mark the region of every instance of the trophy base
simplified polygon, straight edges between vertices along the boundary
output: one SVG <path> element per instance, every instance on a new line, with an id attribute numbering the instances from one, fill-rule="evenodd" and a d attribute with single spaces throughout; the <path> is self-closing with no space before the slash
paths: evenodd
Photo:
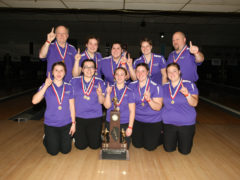
<path id="1" fill-rule="evenodd" d="M 100 159 L 105 159 L 120 160 L 129 160 L 129 151 L 125 149 L 102 149 L 100 152 Z"/>

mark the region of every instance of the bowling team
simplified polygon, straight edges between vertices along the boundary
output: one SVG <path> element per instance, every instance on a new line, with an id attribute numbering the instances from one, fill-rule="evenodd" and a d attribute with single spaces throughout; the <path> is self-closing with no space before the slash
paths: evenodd
<path id="1" fill-rule="evenodd" d="M 37 104 L 44 98 L 46 102 L 46 109 L 44 117 L 44 134 L 43 143 L 48 153 L 52 155 L 56 155 L 60 152 L 66 154 L 71 151 L 73 137 L 75 146 L 78 149 L 83 150 L 87 148 L 96 149 L 100 148 L 101 144 L 102 123 L 109 131 L 110 111 L 114 109 L 113 97 L 117 98 L 117 108 L 120 113 L 120 126 L 126 133 L 126 140 L 129 148 L 130 143 L 137 148 L 143 148 L 149 151 L 155 150 L 159 145 L 163 144 L 164 150 L 168 152 L 176 151 L 176 147 L 181 154 L 189 154 L 191 151 L 195 132 L 196 114 L 195 108 L 198 103 L 198 90 L 195 83 L 198 79 L 197 68 L 204 60 L 204 56 L 195 45 L 190 42 L 188 47 L 186 43 L 186 37 L 184 33 L 179 31 L 174 33 L 172 37 L 172 43 L 174 50 L 169 55 L 167 61 L 162 55 L 158 54 L 152 53 L 152 49 L 153 45 L 151 40 L 147 38 L 142 39 L 140 43 L 142 55 L 133 61 L 128 52 L 123 49 L 120 42 L 113 42 L 111 49 L 111 55 L 107 57 L 103 57 L 98 51 L 99 39 L 93 36 L 89 37 L 86 42 L 86 49 L 82 52 L 67 42 L 69 35 L 69 29 L 62 25 L 52 29 L 40 50 L 39 57 L 42 61 L 47 61 L 47 78 L 32 99 L 33 104 Z M 103 123 L 103 115 L 104 107 L 106 110 L 106 118 Z"/>

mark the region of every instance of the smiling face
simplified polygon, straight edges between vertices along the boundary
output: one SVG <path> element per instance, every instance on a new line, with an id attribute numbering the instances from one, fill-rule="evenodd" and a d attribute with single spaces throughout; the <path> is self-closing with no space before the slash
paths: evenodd
<path id="1" fill-rule="evenodd" d="M 67 28 L 63 26 L 58 26 L 56 29 L 55 34 L 56 32 L 56 38 L 58 43 L 61 44 L 66 43 L 67 40 L 69 36 Z"/>
<path id="2" fill-rule="evenodd" d="M 142 52 L 145 56 L 151 54 L 152 49 L 152 45 L 148 44 L 150 43 L 146 41 L 143 41 L 141 44 L 141 50 Z"/>
<path id="3" fill-rule="evenodd" d="M 65 70 L 63 66 L 61 65 L 55 65 L 55 67 L 53 69 L 52 74 L 54 78 L 55 79 L 59 81 L 63 79 L 65 75 Z"/>
<path id="4" fill-rule="evenodd" d="M 148 69 L 147 71 L 146 67 L 142 66 L 138 66 L 136 70 L 136 74 L 137 78 L 139 81 L 139 82 L 143 82 L 143 81 L 147 80 L 148 74 Z"/>
<path id="5" fill-rule="evenodd" d="M 172 42 L 173 46 L 176 51 L 176 52 L 180 52 L 182 50 L 186 43 L 186 39 L 184 34 L 180 32 L 176 32 L 176 34 L 175 32 L 172 38 Z"/>
<path id="6" fill-rule="evenodd" d="M 92 39 L 89 39 L 86 45 L 87 48 L 89 52 L 93 54 L 97 52 L 98 47 L 98 43 L 97 39 L 93 38 L 90 38 Z"/>
<path id="7" fill-rule="evenodd" d="M 180 73 L 181 73 L 179 69 L 176 67 L 178 66 L 172 65 L 168 67 L 167 70 L 167 75 L 168 79 L 172 82 L 176 82 L 179 81 L 180 77 L 181 79 Z"/>
<path id="8" fill-rule="evenodd" d="M 83 66 L 82 71 L 84 75 L 84 77 L 91 78 L 92 78 L 93 74 L 94 76 L 95 71 L 95 67 L 93 62 L 87 61 L 85 61 Z"/>
<path id="9" fill-rule="evenodd" d="M 114 77 L 117 83 L 117 84 L 121 84 L 125 83 L 126 77 L 127 76 L 126 72 L 122 69 L 117 69 L 115 73 Z"/>
<path id="10" fill-rule="evenodd" d="M 111 51 L 111 55 L 112 55 L 114 59 L 119 59 L 120 58 L 122 53 L 122 49 L 120 44 L 116 43 L 117 44 L 113 44 Z"/>

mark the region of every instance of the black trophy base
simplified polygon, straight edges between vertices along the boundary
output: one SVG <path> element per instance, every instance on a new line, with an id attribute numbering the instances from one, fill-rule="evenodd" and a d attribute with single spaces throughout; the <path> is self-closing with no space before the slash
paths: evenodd
<path id="1" fill-rule="evenodd" d="M 100 152 L 100 159 L 104 159 L 119 160 L 129 160 L 129 152 L 128 150 L 114 149 L 102 149 Z"/>

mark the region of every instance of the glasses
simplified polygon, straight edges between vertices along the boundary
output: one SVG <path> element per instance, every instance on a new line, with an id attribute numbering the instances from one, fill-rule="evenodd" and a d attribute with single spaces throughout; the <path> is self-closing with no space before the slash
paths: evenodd
<path id="1" fill-rule="evenodd" d="M 87 69 L 94 70 L 96 68 L 92 66 L 91 67 L 85 66 L 82 68 Z"/>

